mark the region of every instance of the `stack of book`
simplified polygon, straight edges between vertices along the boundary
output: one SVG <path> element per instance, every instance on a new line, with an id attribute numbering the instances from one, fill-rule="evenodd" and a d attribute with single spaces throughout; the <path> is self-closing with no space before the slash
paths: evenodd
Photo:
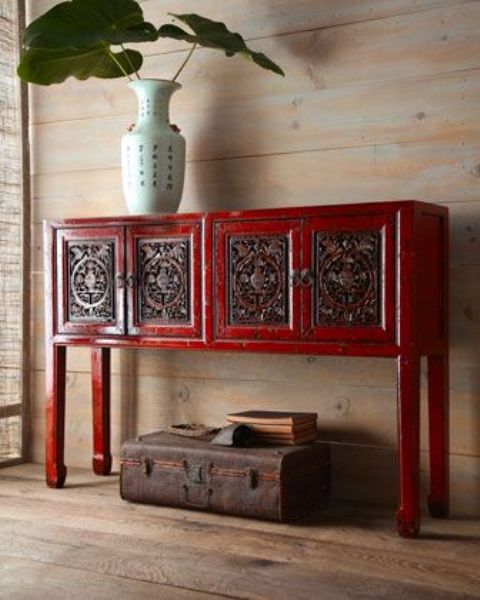
<path id="1" fill-rule="evenodd" d="M 295 412 L 261 411 L 253 410 L 226 415 L 228 424 L 237 423 L 247 424 L 254 432 L 256 441 L 264 443 L 270 443 L 280 445 L 297 445 L 309 443 L 315 440 L 317 433 L 317 413 Z"/>

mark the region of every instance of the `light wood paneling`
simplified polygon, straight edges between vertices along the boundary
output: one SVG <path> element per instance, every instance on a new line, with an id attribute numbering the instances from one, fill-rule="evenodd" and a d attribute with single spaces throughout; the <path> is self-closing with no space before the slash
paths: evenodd
<path id="1" fill-rule="evenodd" d="M 480 96 L 480 3 L 474 2 L 396 0 L 320 2 L 314 0 L 222 3 L 205 0 L 201 12 L 224 21 L 285 67 L 286 79 L 277 78 L 237 59 L 230 62 L 211 51 L 199 50 L 184 75 L 184 89 L 174 97 L 172 116 L 187 137 L 189 159 L 182 211 L 290 206 L 415 198 L 447 204 L 451 210 L 452 252 L 452 454 L 453 502 L 456 513 L 471 514 L 479 511 L 480 402 L 479 354 L 480 342 L 480 128 L 478 124 L 478 100 Z M 386 360 L 253 355 L 155 351 L 113 351 L 113 444 L 115 458 L 124 437 L 181 419 L 220 423 L 226 411 L 248 407 L 313 409 L 319 413 L 325 437 L 340 442 L 334 446 L 334 494 L 338 497 L 394 504 L 396 491 L 395 361 Z M 97 81 L 32 89 L 33 191 L 33 364 L 35 384 L 32 409 L 34 458 L 43 461 L 43 314 L 41 220 L 47 218 L 124 214 L 120 177 L 118 138 L 135 116 L 135 99 L 122 81 Z M 89 350 L 80 348 L 68 351 L 67 464 L 88 466 L 91 459 Z M 186 53 L 182 44 L 164 41 L 146 46 L 145 76 L 162 77 L 172 72 Z M 183 0 L 142 1 L 146 16 L 158 24 L 166 11 L 189 12 L 192 5 Z M 422 446 L 422 481 L 427 484 L 426 419 L 423 413 Z M 54 0 L 29 1 L 31 12 L 37 15 Z M 421 385 L 425 396 L 425 368 Z"/>
<path id="2" fill-rule="evenodd" d="M 353 88 L 362 83 L 375 84 L 403 79 L 421 79 L 455 71 L 479 68 L 480 35 L 477 26 L 480 10 L 478 2 L 460 3 L 449 7 L 334 27 L 319 26 L 307 31 L 300 27 L 290 35 L 268 37 L 256 43 L 260 49 L 273 57 L 285 69 L 286 77 L 282 78 L 256 68 L 248 62 L 239 59 L 229 62 L 212 50 L 200 49 L 184 74 L 184 90 L 177 93 L 173 104 L 175 117 L 180 120 L 185 111 L 203 111 L 210 106 L 216 108 L 212 116 L 217 120 L 216 110 L 232 110 L 249 102 L 261 102 L 265 98 L 277 97 L 277 105 L 296 99 L 297 105 L 305 94 L 309 100 L 311 92 L 323 90 L 318 101 L 327 106 L 332 97 L 325 90 L 345 86 Z M 56 92 L 55 86 L 35 88 L 32 97 L 32 119 L 34 123 L 102 116 L 123 115 L 126 119 L 118 121 L 120 130 L 131 122 L 135 105 L 133 94 L 127 91 L 123 80 L 80 83 L 73 80 L 63 85 L 62 94 Z M 183 58 L 182 54 L 169 52 L 148 57 L 144 67 L 144 77 L 165 77 L 174 72 Z M 314 14 L 316 6 L 331 3 L 306 1 Z M 276 108 L 274 105 L 262 113 L 263 121 Z M 208 134 L 211 122 L 204 125 L 203 134 Z M 290 19 L 295 20 L 295 10 L 290 7 Z M 242 135 L 242 129 L 247 123 L 236 129 L 236 135 Z M 278 1 L 265 3 L 275 7 Z M 396 85 L 397 92 L 402 94 L 401 86 Z M 360 91 L 364 98 L 369 91 Z M 442 82 L 430 84 L 436 88 Z M 281 126 L 290 121 L 286 117 Z M 344 1 L 335 3 L 340 7 Z M 258 144 L 258 135 L 253 139 Z M 316 126 L 324 120 L 318 119 Z"/>
<path id="3" fill-rule="evenodd" d="M 186 186 L 180 208 L 181 212 L 228 209 L 324 204 L 334 204 L 402 198 L 420 198 L 427 201 L 441 202 L 478 200 L 479 178 L 478 169 L 480 145 L 475 137 L 464 142 L 417 142 L 268 156 L 200 162 L 187 164 Z M 45 218 L 94 215 L 103 216 L 123 214 L 125 210 L 121 187 L 120 170 L 77 171 L 33 178 L 33 217 L 36 223 Z"/>
<path id="4" fill-rule="evenodd" d="M 355 0 L 344 0 L 340 3 L 319 2 L 312 5 L 310 0 L 296 0 L 294 14 L 289 0 L 279 0 L 259 3 L 254 0 L 245 0 L 230 2 L 227 10 L 215 0 L 202 0 L 202 14 L 220 20 L 225 18 L 230 29 L 240 29 L 245 38 L 266 37 L 300 30 L 335 26 L 392 16 L 419 12 L 433 8 L 465 3 L 469 1 L 435 0 L 424 0 L 420 3 L 416 0 L 365 0 L 360 3 Z M 160 4 L 155 0 L 139 0 L 146 19 L 157 25 L 169 20 L 168 12 L 178 13 L 191 12 L 192 5 L 190 0 L 163 0 Z M 33 0 L 29 7 L 30 19 L 36 18 L 56 4 L 58 0 Z M 149 43 L 146 47 L 165 50 L 167 44 L 174 43 L 168 40 L 162 40 L 157 45 Z"/>
<path id="5" fill-rule="evenodd" d="M 253 68 L 251 64 L 239 62 L 233 69 L 224 61 L 215 60 L 214 51 L 199 51 L 198 65 L 188 84 L 190 89 L 177 94 L 186 98 L 189 106 L 178 106 L 185 119 L 177 119 L 190 140 L 186 154 L 190 160 L 299 151 L 410 141 L 438 136 L 459 135 L 471 126 L 475 124 L 473 99 L 478 83 L 469 84 L 465 75 L 461 77 L 432 80 L 433 75 L 479 68 L 480 35 L 476 24 L 480 19 L 480 5 L 473 3 L 458 7 L 441 9 L 395 18 L 383 19 L 338 29 L 323 29 L 263 40 L 267 51 L 285 66 L 288 75 L 285 80 Z M 55 94 L 54 87 L 35 90 L 32 103 L 33 121 L 53 120 L 36 115 L 36 106 L 51 106 L 57 122 L 34 126 L 32 135 L 38 147 L 32 167 L 34 174 L 93 169 L 119 166 L 118 137 L 131 122 L 134 109 L 133 96 L 118 117 L 112 116 L 119 104 L 111 92 L 126 98 L 124 82 L 115 82 L 113 89 L 103 82 L 101 118 L 84 119 L 88 105 L 80 82 L 73 82 L 71 97 Z M 416 78 L 400 86 L 378 85 L 392 80 L 392 72 L 398 78 Z M 177 54 L 167 54 L 150 61 L 173 62 L 169 69 L 174 71 Z M 148 64 L 145 75 L 159 77 L 160 65 Z M 368 82 L 368 87 L 358 89 L 352 84 Z M 47 152 L 53 142 L 59 152 Z M 448 110 L 453 104 L 458 108 L 454 113 Z M 455 25 L 454 33 L 449 30 L 453 21 Z"/>
<path id="6" fill-rule="evenodd" d="M 200 161 L 220 158 L 313 151 L 366 146 L 436 141 L 445 143 L 471 136 L 478 128 L 478 98 L 480 94 L 480 69 L 465 72 L 408 80 L 399 88 L 384 82 L 310 91 L 300 95 L 286 95 L 280 89 L 274 96 L 266 93 L 257 98 L 254 89 L 251 97 L 242 102 L 231 99 L 227 104 L 219 103 L 211 94 L 199 99 L 196 105 L 184 108 L 175 105 L 173 120 L 178 123 L 187 140 L 193 140 L 187 146 L 187 161 Z M 119 166 L 118 139 L 133 118 L 123 114 L 89 119 L 63 120 L 34 126 L 32 133 L 39 150 L 34 166 L 35 174 L 71 171 L 73 167 L 93 171 L 99 166 L 113 168 Z M 53 154 L 45 150 L 54 144 L 61 152 Z M 460 110 L 452 113 L 451 108 L 457 104 Z M 134 114 L 133 101 L 129 115 Z"/>

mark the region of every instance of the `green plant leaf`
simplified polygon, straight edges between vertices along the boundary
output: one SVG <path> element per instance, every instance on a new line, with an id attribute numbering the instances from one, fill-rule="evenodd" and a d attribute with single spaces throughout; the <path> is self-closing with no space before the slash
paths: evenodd
<path id="1" fill-rule="evenodd" d="M 224 23 L 214 21 L 196 14 L 178 14 L 168 13 L 172 16 L 186 25 L 193 31 L 195 35 L 192 34 L 175 25 L 164 25 L 158 29 L 158 33 L 159 37 L 171 38 L 197 44 L 204 47 L 217 49 L 223 51 L 229 57 L 238 54 L 247 59 L 251 60 L 263 68 L 284 76 L 283 70 L 263 53 L 252 51 L 246 44 L 243 38 L 240 34 L 229 31 Z"/>
<path id="2" fill-rule="evenodd" d="M 31 83 L 42 85 L 49 85 L 65 81 L 68 77 L 72 76 L 80 80 L 84 80 L 90 77 L 109 78 L 116 78 L 124 75 L 122 70 L 111 57 L 109 48 L 104 44 L 97 44 L 88 48 L 65 48 L 55 49 L 31 48 L 24 52 L 17 70 L 20 78 Z M 124 52 L 113 53 L 116 59 L 121 65 L 125 72 L 129 74 L 140 69 L 143 59 L 139 52 L 128 49 Z"/>
<path id="3" fill-rule="evenodd" d="M 197 36 L 190 34 L 179 27 L 175 25 L 171 24 L 167 24 L 160 27 L 158 31 L 159 37 L 176 39 L 177 40 L 187 41 L 191 43 L 197 43 Z"/>
<path id="4" fill-rule="evenodd" d="M 46 49 L 71 48 L 86 48 L 100 42 L 105 42 L 111 44 L 119 44 L 133 42 L 155 41 L 158 37 L 158 33 L 153 25 L 144 21 L 142 9 L 135 0 L 73 0 L 58 4 L 30 24 L 25 31 L 22 37 L 22 43 L 25 48 L 42 48 Z"/>

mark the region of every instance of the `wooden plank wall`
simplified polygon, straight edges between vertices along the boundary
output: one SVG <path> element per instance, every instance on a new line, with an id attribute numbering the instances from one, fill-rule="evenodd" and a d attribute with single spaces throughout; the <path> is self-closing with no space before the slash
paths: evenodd
<path id="1" fill-rule="evenodd" d="M 184 88 L 173 101 L 173 118 L 188 139 L 188 167 L 182 211 L 286 206 L 417 198 L 441 203 L 451 207 L 452 233 L 452 438 L 453 508 L 460 515 L 480 512 L 480 119 L 480 3 L 476 1 L 421 0 L 296 0 L 237 0 L 230 2 L 203 0 L 201 12 L 241 31 L 254 47 L 269 54 L 287 71 L 285 80 L 246 63 L 199 49 L 183 76 Z M 318 411 L 323 435 L 334 442 L 334 494 L 339 496 L 391 504 L 395 502 L 396 391 L 395 364 L 390 360 L 272 356 L 153 351 L 124 351 L 113 356 L 113 446 L 117 457 L 121 440 L 134 433 L 148 431 L 167 423 L 187 420 L 217 424 L 227 411 L 253 407 Z M 33 408 L 33 458 L 43 461 L 44 396 L 42 218 L 124 214 L 119 172 L 119 137 L 135 117 L 135 99 L 122 81 L 98 81 L 32 89 L 31 111 L 33 210 Z M 69 465 L 89 466 L 91 458 L 89 351 L 75 348 L 68 358 L 67 459 Z M 144 76 L 171 77 L 187 51 L 181 43 L 164 41 L 146 46 Z M 149 20 L 163 23 L 167 11 L 190 12 L 199 8 L 186 0 L 145 0 L 142 4 Z M 28 0 L 32 17 L 54 3 L 49 0 Z M 426 427 L 422 427 L 423 475 L 426 481 Z"/>

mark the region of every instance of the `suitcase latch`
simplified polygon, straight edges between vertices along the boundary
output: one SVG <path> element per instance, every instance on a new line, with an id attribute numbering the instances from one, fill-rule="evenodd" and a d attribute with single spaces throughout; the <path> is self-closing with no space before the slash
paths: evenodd
<path id="1" fill-rule="evenodd" d="M 247 483 L 248 487 L 252 490 L 256 488 L 258 484 L 258 472 L 251 468 L 246 468 L 245 471 L 244 470 L 247 479 Z"/>
<path id="2" fill-rule="evenodd" d="M 205 509 L 209 507 L 213 490 L 208 486 L 212 464 L 208 462 L 206 465 L 190 464 L 184 459 L 183 464 L 185 475 L 185 482 L 182 487 L 184 492 L 184 505 Z"/>
<path id="3" fill-rule="evenodd" d="M 186 469 L 187 478 L 189 483 L 195 485 L 204 485 L 206 482 L 204 476 L 203 469 L 203 465 L 188 465 Z"/>
<path id="4" fill-rule="evenodd" d="M 146 476 L 150 476 L 153 466 L 153 461 L 151 458 L 145 457 L 142 460 L 142 467 L 143 471 Z"/>

